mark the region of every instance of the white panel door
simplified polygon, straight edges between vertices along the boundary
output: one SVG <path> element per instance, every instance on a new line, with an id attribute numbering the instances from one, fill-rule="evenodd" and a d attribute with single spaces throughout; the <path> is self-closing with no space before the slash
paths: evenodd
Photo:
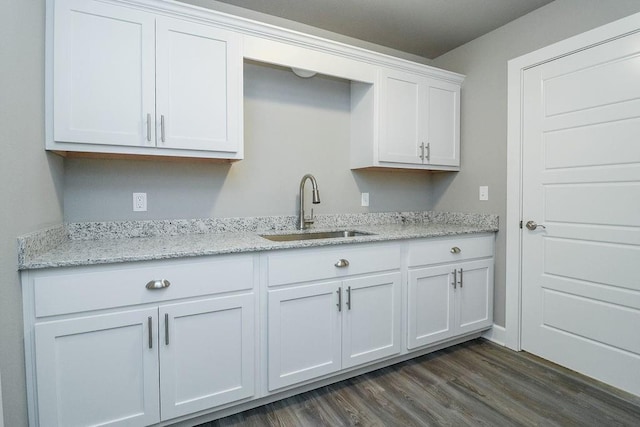
<path id="1" fill-rule="evenodd" d="M 38 414 L 40 425 L 66 427 L 96 425 L 123 426 L 155 424 L 160 420 L 159 402 L 157 340 L 157 310 L 154 308 L 40 323 L 35 326 Z"/>
<path id="2" fill-rule="evenodd" d="M 460 166 L 459 108 L 460 98 L 460 86 L 451 83 L 429 80 L 426 88 L 427 108 L 423 120 L 427 120 L 426 138 L 424 142 L 428 144 L 424 162 L 431 165 L 446 166 Z"/>
<path id="3" fill-rule="evenodd" d="M 416 75 L 388 70 L 384 70 L 380 78 L 381 88 L 379 158 L 380 161 L 415 164 L 422 164 L 420 144 L 424 141 L 424 120 L 425 116 L 424 107 L 424 79 Z"/>
<path id="4" fill-rule="evenodd" d="M 155 23 L 153 15 L 132 9 L 86 0 L 58 0 L 55 5 L 54 52 L 55 50 L 53 91 L 54 103 L 54 137 L 55 141 L 95 144 L 141 146 L 156 144 L 153 125 L 155 106 Z"/>
<path id="5" fill-rule="evenodd" d="M 268 389 L 273 390 L 335 372 L 341 368 L 341 318 L 340 314 L 341 282 L 334 281 L 315 284 L 268 291 Z"/>
<path id="6" fill-rule="evenodd" d="M 522 276 L 522 347 L 526 350 L 640 396 L 640 281 L 637 276 L 640 259 L 640 34 L 635 34 L 596 46 L 528 70 L 524 77 L 523 206 L 523 222 L 534 221 L 541 225 L 536 230 L 523 229 Z"/>
<path id="7" fill-rule="evenodd" d="M 183 415 L 207 409 L 252 396 L 254 392 L 255 334 L 254 299 L 253 293 L 235 296 L 215 298 L 206 300 L 160 306 L 159 310 L 161 326 L 160 333 L 160 367 L 161 411 L 163 421 Z"/>
<path id="8" fill-rule="evenodd" d="M 167 148 L 236 152 L 240 146 L 240 123 L 242 90 L 241 86 L 242 62 L 238 35 L 216 28 L 173 19 L 157 18 L 157 109 L 156 116 L 157 146 Z"/>
<path id="9" fill-rule="evenodd" d="M 408 348 L 412 349 L 452 337 L 455 333 L 454 314 L 455 306 L 454 299 L 453 274 L 454 266 L 444 265 L 410 270 L 408 282 Z"/>
<path id="10" fill-rule="evenodd" d="M 400 353 L 401 347 L 401 306 L 400 302 L 401 288 L 401 273 L 397 272 L 346 280 L 342 283 L 345 300 L 343 308 L 343 345 L 343 369 L 372 361 Z"/>

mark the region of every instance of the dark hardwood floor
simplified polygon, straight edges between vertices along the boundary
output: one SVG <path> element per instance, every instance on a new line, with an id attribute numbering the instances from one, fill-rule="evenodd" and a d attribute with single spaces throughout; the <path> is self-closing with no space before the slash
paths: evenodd
<path id="1" fill-rule="evenodd" d="M 640 426 L 640 398 L 624 393 L 564 368 L 523 352 L 514 352 L 483 340 L 475 340 L 469 342 L 280 401 L 201 425 L 200 427 L 237 426 L 468 426 Z"/>

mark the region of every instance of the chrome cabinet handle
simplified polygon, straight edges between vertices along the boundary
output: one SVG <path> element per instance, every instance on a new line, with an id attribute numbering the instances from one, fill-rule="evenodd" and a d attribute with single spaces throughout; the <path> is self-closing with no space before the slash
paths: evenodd
<path id="1" fill-rule="evenodd" d="M 452 273 L 453 275 L 453 282 L 450 284 L 454 287 L 454 291 L 457 287 L 457 269 L 454 269 Z"/>
<path id="2" fill-rule="evenodd" d="M 147 141 L 150 142 L 151 142 L 151 114 L 147 114 Z"/>
<path id="3" fill-rule="evenodd" d="M 153 336 L 152 331 L 153 333 L 152 324 L 152 317 L 148 317 L 148 345 L 149 349 L 152 349 L 153 347 Z"/>
<path id="4" fill-rule="evenodd" d="M 426 148 L 427 152 L 426 157 L 427 162 L 430 162 L 430 143 L 427 143 Z"/>
<path id="5" fill-rule="evenodd" d="M 463 288 L 463 270 L 464 269 L 460 268 L 459 279 L 459 284 L 460 288 Z"/>
<path id="6" fill-rule="evenodd" d="M 168 313 L 165 313 L 165 345 L 169 346 L 169 317 Z"/>
<path id="7" fill-rule="evenodd" d="M 348 310 L 351 310 L 351 288 L 350 285 L 347 289 L 347 301 L 346 303 Z"/>
<path id="8" fill-rule="evenodd" d="M 161 279 L 157 280 L 152 280 L 147 283 L 145 287 L 149 290 L 154 290 L 168 288 L 171 284 L 168 280 L 164 279 Z"/>
<path id="9" fill-rule="evenodd" d="M 420 156 L 419 157 L 423 162 L 425 158 L 425 145 L 423 141 L 420 146 L 421 152 Z"/>
<path id="10" fill-rule="evenodd" d="M 164 144 L 165 140 L 165 116 L 163 115 L 161 115 L 161 140 Z"/>
<path id="11" fill-rule="evenodd" d="M 341 287 L 336 291 L 338 295 L 338 303 L 336 304 L 338 308 L 338 311 L 341 312 L 342 308 L 342 289 Z"/>
<path id="12" fill-rule="evenodd" d="M 461 249 L 459 247 L 455 246 L 451 248 L 450 251 L 453 254 L 457 254 L 461 253 Z"/>
<path id="13" fill-rule="evenodd" d="M 345 259 L 339 259 L 335 264 L 334 263 L 335 267 L 340 268 L 348 267 L 349 265 L 349 261 Z"/>
<path id="14" fill-rule="evenodd" d="M 547 228 L 544 225 L 538 224 L 534 221 L 528 221 L 526 224 L 527 229 L 531 230 L 532 231 L 536 230 L 539 227 L 545 229 Z"/>

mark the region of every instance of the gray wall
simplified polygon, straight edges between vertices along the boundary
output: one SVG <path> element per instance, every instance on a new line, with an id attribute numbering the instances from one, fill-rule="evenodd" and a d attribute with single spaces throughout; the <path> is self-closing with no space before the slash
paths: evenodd
<path id="1" fill-rule="evenodd" d="M 16 236 L 53 224 L 59 224 L 62 219 L 62 159 L 57 156 L 45 154 L 44 148 L 44 94 L 44 1 L 5 1 L 0 16 L 0 107 L 0 196 L 1 200 L 0 215 L 0 370 L 2 377 L 2 394 L 5 427 L 23 426 L 27 424 L 21 301 L 21 290 L 17 271 Z"/>
<path id="2" fill-rule="evenodd" d="M 280 214 L 294 213 L 298 181 L 304 172 L 314 172 L 318 178 L 323 200 L 317 212 L 360 212 L 359 191 L 371 191 L 371 211 L 429 209 L 505 213 L 506 141 L 506 60 L 542 46 L 639 10 L 639 0 L 560 0 L 438 59 L 435 64 L 468 75 L 463 92 L 463 171 L 457 174 L 438 174 L 379 172 L 351 172 L 338 150 L 348 141 L 347 114 L 348 84 L 322 77 L 303 81 L 282 70 L 249 66 L 246 77 L 246 128 L 246 160 L 230 166 L 195 163 L 77 160 L 64 161 L 43 151 L 44 0 L 4 2 L 0 22 L 0 57 L 4 59 L 0 68 L 0 177 L 0 338 L 0 366 L 5 426 L 27 425 L 23 353 L 20 285 L 16 269 L 15 236 L 62 221 L 63 190 L 66 220 L 187 217 Z M 499 235 L 496 315 L 498 322 L 504 322 L 504 234 Z M 149 192 L 149 212 L 137 217 L 130 212 L 132 191 Z M 490 185 L 490 202 L 477 202 L 477 185 Z M 188 0 L 195 4 L 211 4 L 202 0 Z"/>
<path id="3" fill-rule="evenodd" d="M 505 325 L 505 241 L 504 222 L 506 211 L 507 61 L 545 46 L 631 14 L 640 11 L 640 0 L 556 0 L 548 5 L 435 59 L 431 65 L 467 75 L 462 91 L 461 110 L 461 172 L 454 175 L 434 175 L 431 183 L 432 201 L 435 210 L 498 213 L 502 222 L 497 238 L 497 248 L 495 306 L 495 323 Z M 484 202 L 478 201 L 478 185 L 489 185 L 489 201 Z"/>
<path id="4" fill-rule="evenodd" d="M 244 101 L 245 159 L 230 165 L 197 162 L 141 161 L 66 159 L 64 204 L 65 220 L 69 222 L 135 219 L 162 219 L 269 215 L 295 215 L 300 178 L 306 173 L 312 173 L 317 178 L 321 196 L 321 204 L 314 207 L 316 213 L 349 213 L 370 211 L 423 210 L 430 208 L 429 187 L 430 174 L 422 172 L 393 173 L 349 170 L 350 100 L 350 82 L 324 76 L 302 79 L 294 75 L 290 70 L 246 63 L 245 68 Z M 146 192 L 148 197 L 148 212 L 132 212 L 132 192 Z M 370 192 L 370 208 L 361 208 L 360 192 Z"/>

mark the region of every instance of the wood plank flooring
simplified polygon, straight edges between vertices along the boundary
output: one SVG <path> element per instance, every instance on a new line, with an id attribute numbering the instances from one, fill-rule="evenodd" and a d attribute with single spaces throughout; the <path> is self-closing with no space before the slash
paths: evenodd
<path id="1" fill-rule="evenodd" d="M 483 340 L 475 340 L 280 401 L 201 425 L 199 427 L 241 426 L 517 426 L 640 426 L 640 398 L 620 391 L 524 352 L 515 352 Z"/>

